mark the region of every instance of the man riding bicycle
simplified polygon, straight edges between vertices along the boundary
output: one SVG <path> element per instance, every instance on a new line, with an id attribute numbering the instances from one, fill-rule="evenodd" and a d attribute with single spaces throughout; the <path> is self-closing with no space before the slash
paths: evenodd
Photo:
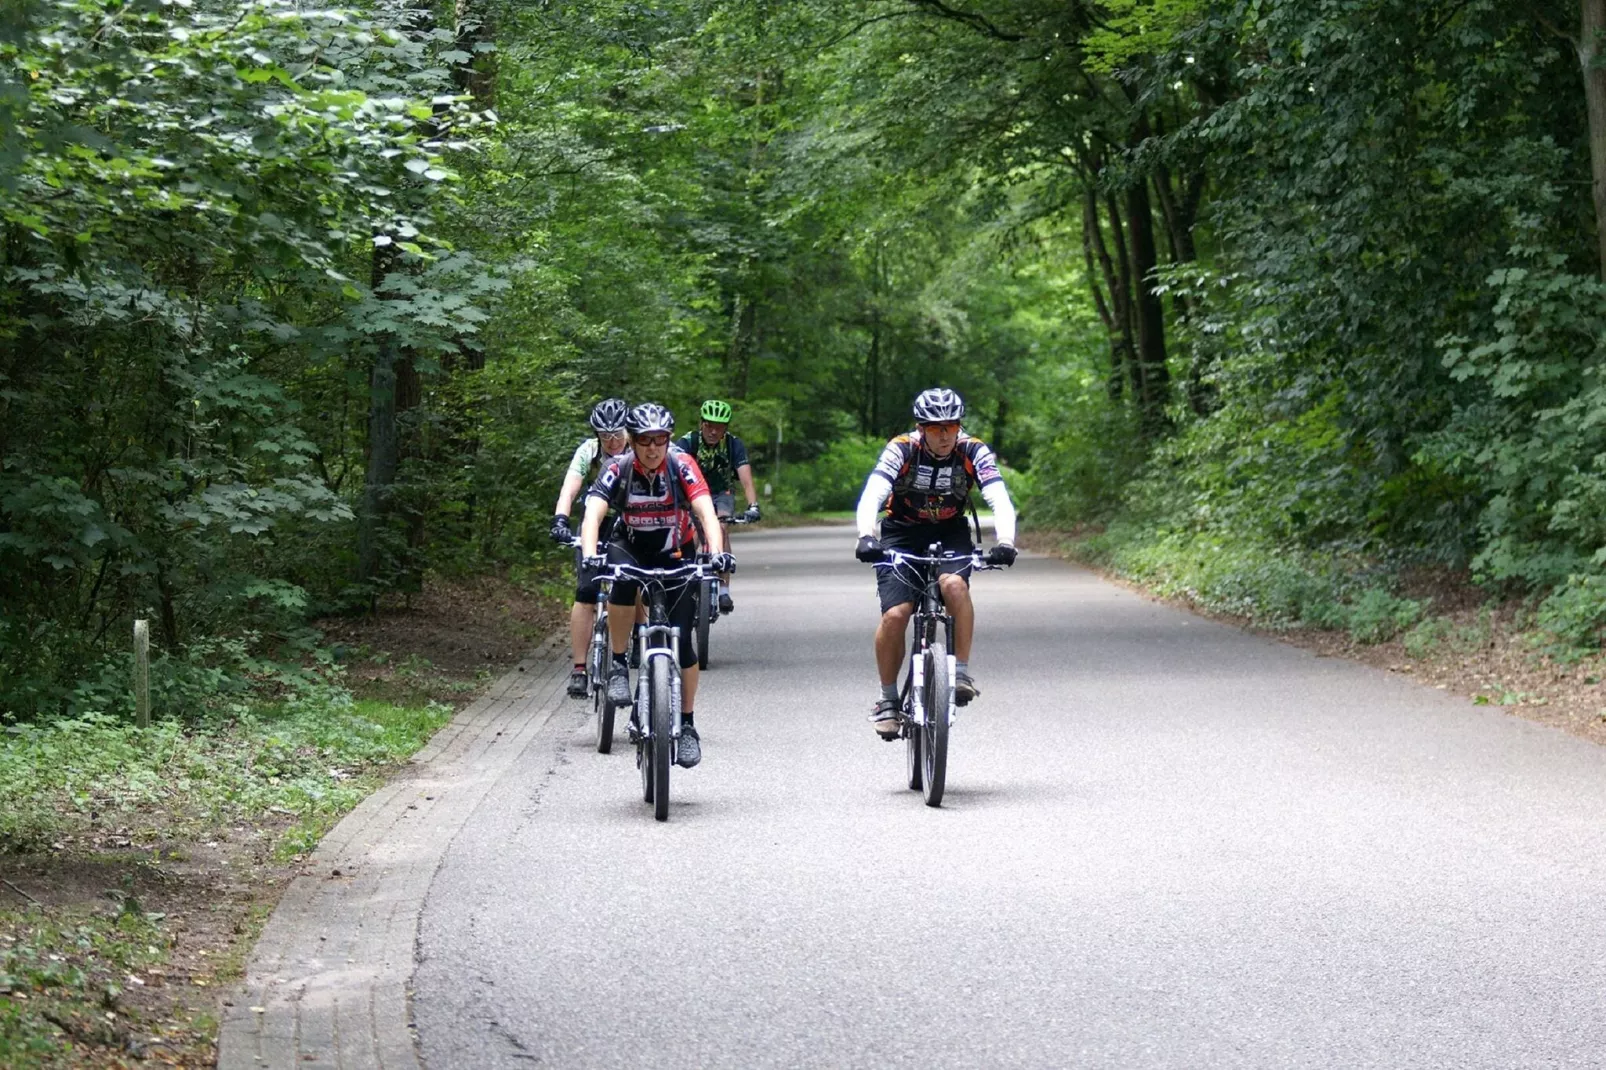
<path id="1" fill-rule="evenodd" d="M 922 392 L 912 404 L 917 430 L 890 439 L 868 478 L 856 514 L 859 535 L 855 556 L 868 563 L 884 559 L 886 549 L 924 555 L 933 542 L 962 557 L 939 569 L 942 598 L 954 622 L 955 704 L 963 706 L 981 694 L 967 668 L 974 627 L 974 611 L 969 591 L 970 555 L 975 548 L 965 513 L 972 485 L 977 486 L 994 514 L 997 543 L 986 555 L 990 564 L 1013 565 L 1016 514 L 991 448 L 963 431 L 964 402 L 951 389 L 935 388 Z M 897 675 L 904 658 L 906 631 L 920 592 L 898 569 L 881 569 L 877 579 L 882 615 L 874 641 L 881 690 L 870 717 L 883 740 L 897 740 L 899 700 Z M 886 508 L 879 539 L 874 528 L 885 503 Z"/>
<path id="2" fill-rule="evenodd" d="M 761 517 L 745 444 L 728 430 L 732 415 L 732 406 L 721 400 L 709 399 L 701 406 L 699 428 L 677 440 L 676 445 L 694 458 L 703 472 L 712 495 L 715 511 L 722 522 L 728 522 L 734 515 L 735 498 L 731 483 L 733 477 L 740 482 L 748 504 L 743 519 L 752 523 Z M 733 612 L 734 606 L 730 591 L 730 574 L 721 573 L 718 610 L 725 614 Z M 730 535 L 727 529 L 724 533 L 727 547 Z"/>
<path id="3" fill-rule="evenodd" d="M 695 555 L 693 519 L 702 527 L 715 571 L 727 574 L 736 566 L 726 549 L 707 483 L 695 459 L 669 442 L 674 422 L 671 412 L 658 404 L 646 403 L 631 409 L 626 424 L 632 450 L 607 462 L 588 491 L 580 538 L 588 577 L 592 579 L 610 563 L 630 563 L 646 568 L 672 568 L 689 562 Z M 669 593 L 668 621 L 680 629 L 679 660 L 682 671 L 682 732 L 677 750 L 679 764 L 689 769 L 700 762 L 700 740 L 693 721 L 699 673 L 693 641 L 694 603 L 691 583 Z M 641 584 L 617 579 L 611 589 L 608 628 L 612 657 L 607 686 L 608 699 L 617 707 L 633 705 L 628 670 L 628 651 L 634 614 L 616 608 L 635 606 Z M 610 512 L 616 516 L 606 558 L 597 556 L 603 524 Z"/>
<path id="4" fill-rule="evenodd" d="M 605 461 L 629 450 L 625 424 L 629 409 L 624 399 L 610 398 L 596 404 L 588 417 L 595 434 L 581 442 L 574 452 L 567 470 L 550 527 L 551 538 L 562 546 L 574 541 L 570 525 L 570 513 L 576 496 L 596 477 Z M 570 623 L 573 667 L 566 690 L 571 698 L 585 698 L 587 694 L 586 649 L 595 623 L 596 607 L 600 594 L 595 583 L 586 581 L 583 575 L 581 553 L 577 544 L 575 558 L 577 581 L 575 600 L 570 613 Z"/>

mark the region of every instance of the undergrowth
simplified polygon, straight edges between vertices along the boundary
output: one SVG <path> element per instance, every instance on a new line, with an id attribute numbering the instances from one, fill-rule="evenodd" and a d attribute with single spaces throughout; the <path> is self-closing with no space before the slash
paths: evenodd
<path id="1" fill-rule="evenodd" d="M 1307 627 L 1346 631 L 1359 643 L 1383 643 L 1414 627 L 1424 614 L 1422 602 L 1395 594 L 1393 577 L 1361 557 L 1332 552 L 1320 553 L 1205 532 L 1155 531 L 1141 526 L 1118 523 L 1101 532 L 1072 540 L 1066 547 L 1073 557 L 1138 582 L 1164 596 L 1183 598 L 1208 610 L 1232 614 L 1272 628 Z"/>
<path id="2" fill-rule="evenodd" d="M 128 825 L 131 840 L 182 835 L 199 827 L 270 812 L 292 817 L 295 823 L 279 842 L 281 855 L 310 849 L 328 826 L 376 786 L 381 769 L 413 754 L 450 716 L 450 709 L 440 704 L 406 707 L 354 699 L 332 690 L 278 704 L 241 707 L 191 723 L 163 719 L 142 730 L 111 715 L 92 713 L 41 724 L 11 724 L 0 737 L 0 851 L 35 851 L 92 826 Z"/>
<path id="3" fill-rule="evenodd" d="M 137 1031 L 139 1012 L 122 1001 L 128 987 L 146 984 L 141 973 L 166 961 L 172 939 L 161 926 L 161 915 L 146 915 L 129 899 L 117 913 L 46 914 L 40 911 L 0 911 L 0 1065 L 10 1067 L 80 1065 L 80 1056 L 111 1050 L 138 1059 L 150 1038 L 148 1030 Z"/>

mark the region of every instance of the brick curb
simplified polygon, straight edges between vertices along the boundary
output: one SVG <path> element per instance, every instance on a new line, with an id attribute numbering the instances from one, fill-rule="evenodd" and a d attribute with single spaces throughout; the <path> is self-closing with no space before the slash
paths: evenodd
<path id="1" fill-rule="evenodd" d="M 412 767 L 370 796 L 328 833 L 283 896 L 249 957 L 245 981 L 230 995 L 219 1037 L 218 1070 L 263 1070 L 267 1068 L 339 1068 L 343 1070 L 422 1070 L 411 1025 L 409 982 L 414 969 L 418 922 L 429 885 L 451 839 L 518 755 L 566 701 L 567 659 L 555 656 L 567 633 L 548 639 L 474 703 L 459 713 L 412 759 Z"/>

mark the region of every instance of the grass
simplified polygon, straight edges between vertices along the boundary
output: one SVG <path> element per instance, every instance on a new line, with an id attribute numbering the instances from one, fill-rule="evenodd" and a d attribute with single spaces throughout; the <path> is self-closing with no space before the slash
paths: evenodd
<path id="1" fill-rule="evenodd" d="M 289 854 L 307 848 L 336 819 L 372 789 L 381 770 L 413 753 L 451 714 L 439 704 L 405 707 L 328 695 L 317 700 L 257 707 L 192 725 L 165 720 L 143 730 L 109 716 L 93 715 L 41 725 L 9 725 L 0 744 L 0 850 L 14 853 L 39 850 L 95 826 L 126 825 L 131 840 L 187 835 L 198 827 L 268 812 L 296 818 L 283 849 Z"/>
<path id="2" fill-rule="evenodd" d="M 125 1002 L 130 992 L 158 981 L 171 941 L 161 928 L 160 917 L 146 916 L 131 902 L 113 915 L 79 912 L 0 912 L 0 1064 L 9 1067 L 78 1065 L 78 1057 L 111 1050 L 139 1059 L 152 1038 L 136 1036 L 130 1025 L 137 1016 Z"/>
<path id="3" fill-rule="evenodd" d="M 0 910 L 0 1067 L 134 1066 L 147 1056 L 174 1055 L 186 1066 L 195 1052 L 208 1050 L 217 1029 L 214 991 L 236 977 L 271 904 L 225 908 L 239 913 L 197 950 L 196 911 L 210 912 L 206 899 L 174 900 L 190 911 L 174 928 L 162 913 L 148 913 L 150 898 L 182 892 L 171 871 L 243 830 L 263 837 L 267 854 L 282 860 L 310 851 L 324 833 L 450 718 L 451 708 L 439 704 L 397 705 L 328 690 L 296 701 L 251 707 L 189 723 L 163 720 L 143 730 L 106 715 L 8 727 L 0 737 L 0 855 L 36 859 L 77 881 L 76 896 L 61 882 L 33 883 L 42 903 L 9 879 L 3 896 L 26 904 L 24 909 Z M 234 851 L 231 871 L 249 884 L 254 873 L 248 852 Z M 170 962 L 181 939 L 188 962 Z M 176 1003 L 165 993 L 186 992 Z"/>
<path id="4" fill-rule="evenodd" d="M 1142 526 L 1116 525 L 1098 533 L 1071 537 L 1061 544 L 1067 555 L 1136 582 L 1165 597 L 1182 599 L 1207 610 L 1229 614 L 1268 628 L 1308 627 L 1347 632 L 1358 644 L 1384 643 L 1413 628 L 1424 613 L 1421 603 L 1395 594 L 1390 576 L 1371 562 L 1334 553 L 1319 553 L 1205 532 L 1156 531 Z"/>

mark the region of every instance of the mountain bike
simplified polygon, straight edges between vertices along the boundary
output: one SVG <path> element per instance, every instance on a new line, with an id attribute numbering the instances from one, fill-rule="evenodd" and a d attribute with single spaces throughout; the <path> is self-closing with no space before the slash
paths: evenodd
<path id="1" fill-rule="evenodd" d="M 636 638 L 642 667 L 636 681 L 635 704 L 629 727 L 630 739 L 636 746 L 636 759 L 642 782 L 643 800 L 654 805 L 654 818 L 664 822 L 668 817 L 670 770 L 674 764 L 682 728 L 681 671 L 679 664 L 680 629 L 668 623 L 669 592 L 690 583 L 703 583 L 711 573 L 708 564 L 701 561 L 668 569 L 652 569 L 626 563 L 612 564 L 602 573 L 614 581 L 627 580 L 640 583 L 648 604 L 648 621 Z"/>
<path id="2" fill-rule="evenodd" d="M 611 752 L 614 731 L 615 707 L 607 696 L 607 676 L 611 659 L 608 626 L 608 597 L 611 591 L 612 577 L 598 577 L 599 597 L 593 630 L 587 650 L 586 672 L 595 715 L 596 750 L 604 755 Z"/>
<path id="3" fill-rule="evenodd" d="M 606 687 L 610 656 L 610 647 L 607 624 L 609 595 L 612 583 L 612 576 L 599 576 L 597 582 L 599 591 L 594 622 L 584 662 L 587 679 L 587 690 L 592 702 L 595 718 L 596 748 L 599 753 L 606 754 L 611 752 L 616 708 L 607 698 Z M 579 538 L 574 536 L 568 543 L 577 550 L 577 570 L 580 566 L 578 559 Z M 600 543 L 599 552 L 606 555 L 607 543 Z"/>
<path id="4" fill-rule="evenodd" d="M 717 574 L 697 587 L 695 594 L 696 603 L 694 612 L 695 632 L 695 645 L 699 668 L 704 670 L 708 669 L 710 644 L 710 629 L 713 622 L 719 619 L 718 600 L 719 579 Z M 724 526 L 739 526 L 757 522 L 744 518 L 740 513 L 722 521 Z M 699 560 L 707 560 L 707 553 L 699 553 Z"/>
<path id="5" fill-rule="evenodd" d="M 914 637 L 910 647 L 909 662 L 900 693 L 899 728 L 906 741 L 908 788 L 923 791 L 926 806 L 939 807 L 945 788 L 949 730 L 956 716 L 955 691 L 954 623 L 942 600 L 938 568 L 968 559 L 973 571 L 995 570 L 1003 566 L 989 564 L 981 550 L 959 555 L 933 542 L 925 556 L 889 549 L 875 567 L 908 570 L 906 577 L 923 590 L 912 619 Z"/>

